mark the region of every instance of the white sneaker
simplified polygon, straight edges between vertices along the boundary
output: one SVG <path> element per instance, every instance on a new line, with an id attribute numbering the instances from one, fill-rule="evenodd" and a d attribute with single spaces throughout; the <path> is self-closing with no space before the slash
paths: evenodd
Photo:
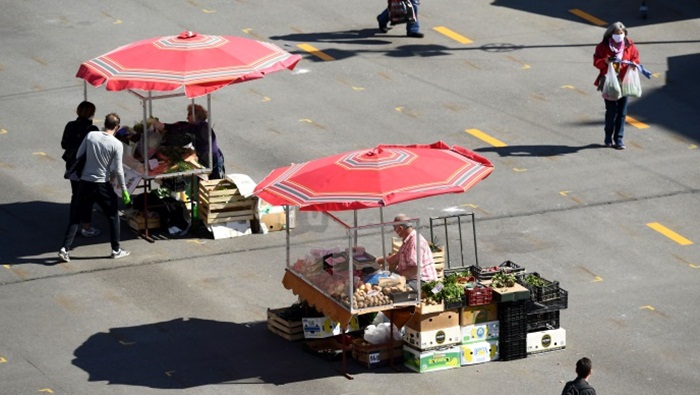
<path id="1" fill-rule="evenodd" d="M 111 258 L 114 259 L 118 259 L 126 257 L 130 255 L 130 252 L 121 248 L 117 251 L 112 251 Z"/>
<path id="2" fill-rule="evenodd" d="M 89 228 L 85 229 L 86 228 L 81 229 L 81 235 L 85 237 L 93 237 L 97 236 L 101 234 L 100 230 L 91 226 Z"/>
<path id="3" fill-rule="evenodd" d="M 58 254 L 59 258 L 64 262 L 70 262 L 70 258 L 68 253 L 65 248 L 61 248 L 61 249 Z"/>

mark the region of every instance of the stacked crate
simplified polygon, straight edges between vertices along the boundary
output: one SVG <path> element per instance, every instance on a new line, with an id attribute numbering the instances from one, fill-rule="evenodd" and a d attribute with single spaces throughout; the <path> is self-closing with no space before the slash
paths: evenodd
<path id="1" fill-rule="evenodd" d="M 493 361 L 499 359 L 499 341 L 500 323 L 498 320 L 498 308 L 496 303 L 489 303 L 475 306 L 465 306 L 460 309 L 461 355 L 461 366 L 470 365 Z"/>
<path id="2" fill-rule="evenodd" d="M 544 279 L 537 272 L 519 275 L 518 282 L 530 290 L 530 300 L 528 304 L 527 319 L 527 353 L 535 353 L 563 349 L 566 345 L 566 330 L 560 327 L 560 312 L 568 307 L 568 292 L 561 288 L 558 282 Z M 536 278 L 543 285 L 532 285 L 525 280 L 529 276 Z"/>
<path id="3" fill-rule="evenodd" d="M 527 354 L 527 301 L 523 300 L 516 300 L 518 301 L 504 302 L 500 303 L 498 313 L 500 325 L 499 332 L 499 355 L 501 360 L 506 361 L 526 358 Z"/>
<path id="4" fill-rule="evenodd" d="M 404 363 L 407 367 L 420 373 L 456 368 L 460 366 L 460 353 L 461 333 L 459 323 L 459 315 L 457 311 L 444 311 L 435 313 L 425 314 L 417 313 L 405 324 L 404 345 Z"/>

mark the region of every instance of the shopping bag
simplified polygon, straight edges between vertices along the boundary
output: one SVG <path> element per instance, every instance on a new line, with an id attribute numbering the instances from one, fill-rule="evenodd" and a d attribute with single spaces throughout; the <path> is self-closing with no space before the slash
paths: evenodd
<path id="1" fill-rule="evenodd" d="M 388 0 L 388 4 L 390 20 L 391 25 L 396 25 L 405 23 L 409 22 L 413 22 L 416 20 L 413 6 L 410 0 Z"/>
<path id="2" fill-rule="evenodd" d="M 622 90 L 616 73 L 613 66 L 609 64 L 608 70 L 606 74 L 604 83 L 602 91 L 602 97 L 607 100 L 615 101 L 620 99 L 622 96 Z"/>
<path id="3" fill-rule="evenodd" d="M 64 173 L 64 179 L 68 179 L 72 181 L 79 181 L 86 163 L 86 155 L 84 154 L 79 157 L 76 160 Z"/>
<path id="4" fill-rule="evenodd" d="M 642 91 L 639 73 L 637 67 L 630 65 L 621 84 L 622 91 L 622 95 L 624 96 L 641 97 Z"/>

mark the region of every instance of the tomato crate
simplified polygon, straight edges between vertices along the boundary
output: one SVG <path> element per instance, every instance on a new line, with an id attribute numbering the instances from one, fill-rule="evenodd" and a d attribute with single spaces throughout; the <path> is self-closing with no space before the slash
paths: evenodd
<path id="1" fill-rule="evenodd" d="M 504 273 L 520 274 L 525 272 L 525 268 L 518 265 L 511 261 L 505 261 L 497 266 L 486 267 L 482 267 L 473 265 L 469 268 L 471 273 L 479 280 L 489 280 L 493 278 L 495 274 L 503 272 Z"/>
<path id="2" fill-rule="evenodd" d="M 477 285 L 472 288 L 465 288 L 466 302 L 466 306 L 474 306 L 485 305 L 491 303 L 493 296 L 493 291 L 491 287 L 481 285 Z"/>

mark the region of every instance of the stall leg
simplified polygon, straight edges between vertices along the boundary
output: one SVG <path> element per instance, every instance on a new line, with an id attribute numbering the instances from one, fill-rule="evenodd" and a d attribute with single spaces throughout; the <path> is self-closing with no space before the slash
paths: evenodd
<path id="1" fill-rule="evenodd" d="M 347 360 L 346 351 L 350 349 L 350 345 L 349 340 L 351 336 L 344 334 L 340 335 L 342 343 L 342 369 L 340 372 L 348 379 L 353 381 L 354 377 L 347 373 Z"/>

